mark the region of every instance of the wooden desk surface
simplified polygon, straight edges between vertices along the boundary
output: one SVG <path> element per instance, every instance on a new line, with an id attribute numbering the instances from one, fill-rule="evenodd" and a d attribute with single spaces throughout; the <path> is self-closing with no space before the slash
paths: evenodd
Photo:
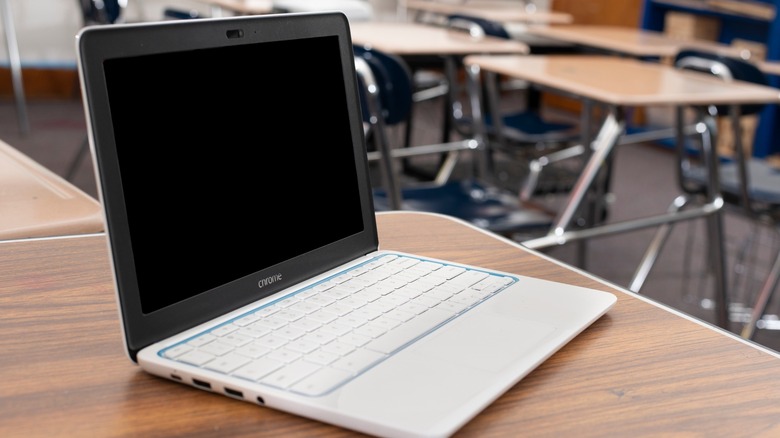
<path id="1" fill-rule="evenodd" d="M 525 31 L 532 35 L 595 48 L 637 57 L 663 57 L 674 56 L 683 48 L 697 48 L 735 56 L 739 56 L 745 49 L 737 48 L 724 44 L 702 40 L 683 40 L 670 37 L 660 32 L 634 28 L 598 25 L 575 25 L 549 26 L 531 26 Z"/>
<path id="2" fill-rule="evenodd" d="M 379 214 L 380 247 L 405 251 L 611 291 L 619 297 L 615 307 L 466 425 L 457 436 L 517 436 L 520 429 L 525 436 L 680 436 L 779 436 L 780 428 L 780 355 L 665 309 L 631 293 L 620 290 L 455 220 L 419 212 Z M 0 270 L 4 278 L 0 302 L 0 436 L 217 436 L 330 437 L 357 436 L 352 432 L 161 379 L 142 372 L 125 357 L 103 235 L 0 243 Z"/>
<path id="3" fill-rule="evenodd" d="M 482 69 L 529 81 L 565 92 L 608 104 L 631 106 L 644 106 L 685 104 L 774 103 L 780 102 L 780 90 L 772 87 L 761 86 L 743 82 L 725 82 L 711 75 L 679 70 L 667 65 L 611 56 L 565 55 L 537 55 L 525 56 L 503 55 L 488 56 L 474 55 L 465 58 L 464 63 L 468 65 L 478 65 Z"/>
<path id="4" fill-rule="evenodd" d="M 104 229 L 100 204 L 96 200 L 62 178 L 4 142 L 0 141 L 0 240 L 73 234 L 94 233 Z"/>
<path id="5" fill-rule="evenodd" d="M 761 61 L 757 62 L 758 67 L 767 74 L 771 75 L 780 76 L 780 61 L 775 61 L 769 60 L 767 61 Z"/>
<path id="6" fill-rule="evenodd" d="M 445 3 L 434 0 L 407 0 L 406 5 L 408 10 L 429 12 L 444 15 L 461 14 L 474 16 L 501 22 L 511 22 L 531 24 L 567 24 L 573 22 L 573 15 L 564 12 L 546 11 L 536 11 L 530 12 L 524 9 L 520 3 L 509 1 L 481 1 L 458 3 Z"/>
<path id="7" fill-rule="evenodd" d="M 522 42 L 490 37 L 476 39 L 463 32 L 449 30 L 445 28 L 416 23 L 400 22 L 359 22 L 350 24 L 353 43 L 372 46 L 379 50 L 400 55 L 462 55 L 478 53 L 509 53 L 524 54 L 529 52 L 529 47 Z"/>

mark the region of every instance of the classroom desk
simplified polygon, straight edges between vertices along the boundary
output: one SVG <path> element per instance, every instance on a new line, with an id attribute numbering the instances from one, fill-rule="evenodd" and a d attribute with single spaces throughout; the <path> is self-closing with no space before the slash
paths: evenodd
<path id="1" fill-rule="evenodd" d="M 573 22 L 573 15 L 564 12 L 546 11 L 530 11 L 525 9 L 521 3 L 510 1 L 483 1 L 454 3 L 450 2 L 441 2 L 434 0 L 406 0 L 406 8 L 417 13 L 425 12 L 443 16 L 458 14 L 468 15 L 506 23 L 541 24 L 567 24 Z"/>
<path id="2" fill-rule="evenodd" d="M 684 433 L 706 436 L 768 436 L 780 434 L 780 355 L 605 282 L 455 219 L 422 213 L 398 212 L 378 214 L 380 247 L 469 263 L 614 292 L 619 300 L 611 310 L 467 424 L 456 436 L 534 436 L 672 436 Z M 0 269 L 4 274 L 0 319 L 0 436 L 96 436 L 353 437 L 357 433 L 153 377 L 132 364 L 124 354 L 104 235 L 0 243 Z"/>
<path id="3" fill-rule="evenodd" d="M 706 40 L 686 40 L 675 38 L 660 32 L 634 28 L 602 25 L 579 25 L 574 24 L 558 26 L 529 26 L 526 32 L 532 35 L 577 45 L 634 57 L 673 57 L 683 48 L 693 48 L 740 57 L 744 53 L 745 49 Z"/>
<path id="4" fill-rule="evenodd" d="M 353 44 L 366 46 L 405 58 L 412 66 L 418 58 L 429 59 L 433 57 L 441 60 L 448 83 L 448 92 L 445 103 L 446 113 L 442 127 L 443 147 L 449 142 L 450 132 L 461 112 L 461 97 L 458 72 L 458 58 L 471 54 L 529 54 L 529 48 L 527 44 L 517 41 L 491 37 L 473 38 L 464 32 L 426 24 L 406 22 L 357 22 L 350 25 Z M 445 179 L 452 166 L 448 165 L 440 171 L 436 178 Z M 405 145 L 409 144 L 411 124 L 407 123 Z M 452 152 L 450 156 L 455 156 L 458 152 Z M 457 147 L 457 142 L 453 142 L 452 146 Z M 378 158 L 369 154 L 370 159 Z"/>
<path id="5" fill-rule="evenodd" d="M 4 142 L 0 141 L 0 213 L 0 240 L 101 232 L 104 228 L 101 207 L 97 201 L 70 183 Z"/>
<path id="6" fill-rule="evenodd" d="M 771 76 L 780 74 L 780 63 L 753 58 L 752 54 L 748 49 L 706 40 L 687 40 L 673 37 L 662 32 L 642 29 L 610 26 L 588 25 L 564 25 L 562 26 L 534 27 L 527 29 L 528 34 L 541 38 L 546 38 L 621 55 L 642 58 L 657 58 L 671 60 L 683 49 L 693 49 L 752 61 L 765 73 Z M 780 140 L 775 128 L 780 121 L 780 117 L 774 104 L 762 110 L 753 151 L 759 156 L 773 152 L 775 148 L 773 144 Z M 770 85 L 777 86 L 774 79 L 770 78 Z"/>
<path id="7" fill-rule="evenodd" d="M 482 53 L 506 53 L 525 54 L 529 52 L 529 46 L 521 42 L 492 37 L 473 38 L 464 32 L 451 30 L 441 27 L 417 23 L 403 22 L 359 22 L 350 24 L 352 40 L 354 44 L 371 46 L 379 50 L 401 56 L 421 56 L 440 55 L 444 57 Z"/>
<path id="8" fill-rule="evenodd" d="M 725 82 L 713 76 L 679 70 L 670 66 L 611 56 L 561 55 L 549 56 L 539 55 L 523 56 L 502 55 L 498 56 L 468 56 L 464 60 L 471 81 L 480 81 L 481 71 L 487 76 L 488 83 L 498 74 L 527 81 L 607 107 L 608 112 L 598 134 L 591 144 L 589 136 L 582 140 L 591 146 L 589 157 L 564 206 L 556 218 L 547 236 L 523 242 L 527 247 L 540 248 L 563 244 L 569 241 L 631 231 L 701 217 L 707 218 L 709 240 L 713 243 L 711 250 L 715 266 L 717 319 L 719 326 L 728 328 L 728 301 L 726 291 L 725 266 L 721 210 L 723 203 L 719 190 L 717 164 L 714 150 L 705 150 L 702 157 L 710 166 L 708 202 L 699 208 L 691 208 L 623 222 L 592 227 L 581 230 L 570 230 L 570 225 L 603 165 L 625 133 L 626 125 L 626 109 L 641 106 L 697 106 L 715 104 L 767 103 L 780 102 L 780 91 L 774 88 L 739 82 Z M 710 119 L 711 127 L 706 132 L 712 146 L 716 144 L 714 122 Z M 591 125 L 588 118 L 582 125 Z M 495 104 L 496 96 L 489 98 Z"/>
<path id="9" fill-rule="evenodd" d="M 473 54 L 527 54 L 530 50 L 527 44 L 517 41 L 491 37 L 472 38 L 465 32 L 427 24 L 404 22 L 358 22 L 350 25 L 353 44 L 368 46 L 381 51 L 410 59 L 417 57 L 441 57 L 449 83 L 448 105 L 458 105 L 459 93 L 456 59 L 463 56 Z M 449 128 L 453 118 L 452 110 L 445 121 L 445 140 L 449 133 Z"/>

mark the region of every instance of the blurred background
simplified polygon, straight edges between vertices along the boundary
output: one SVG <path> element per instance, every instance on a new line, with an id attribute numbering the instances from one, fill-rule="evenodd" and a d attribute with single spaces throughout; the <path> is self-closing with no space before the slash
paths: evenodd
<path id="1" fill-rule="evenodd" d="M 76 68 L 75 35 L 86 24 L 80 0 L 7 0 L 22 64 L 24 88 L 29 121 L 29 133 L 21 130 L 6 49 L 0 50 L 0 138 L 93 196 L 98 194 L 90 156 L 78 156 L 86 137 L 86 128 Z M 676 228 L 642 291 L 642 295 L 710 323 L 714 321 L 709 273 L 707 267 L 695 262 L 691 255 L 708 251 L 703 224 L 694 221 Z M 620 148 L 612 179 L 612 201 L 619 202 L 622 208 L 611 210 L 608 220 L 615 222 L 649 212 L 664 211 L 678 192 L 674 177 L 674 156 L 669 148 L 651 141 Z M 729 275 L 735 294 L 733 301 L 739 305 L 751 302 L 753 293 L 765 276 L 777 245 L 773 233 L 759 229 L 739 215 L 727 215 L 726 223 Z M 614 284 L 626 287 L 642 254 L 649 242 L 654 230 L 644 230 L 616 236 L 594 239 L 587 244 L 587 262 L 582 268 Z M 638 28 L 645 2 L 641 0 L 606 0 L 594 1 L 556 0 L 533 2 L 538 11 L 554 10 L 570 13 L 577 24 L 604 24 Z M 165 20 L 165 10 L 195 11 L 202 16 L 233 15 L 230 11 L 205 1 L 183 0 L 125 0 L 119 23 Z M 426 102 L 416 112 L 414 139 L 421 142 L 438 137 L 440 122 L 436 117 L 436 102 Z M 367 0 L 376 21 L 406 20 L 403 0 Z M 707 21 L 694 18 L 668 28 L 668 33 L 700 37 L 712 32 Z M 545 96 L 544 105 L 562 117 L 577 118 L 570 101 L 556 96 Z M 578 263 L 576 245 L 568 245 L 543 251 L 551 256 L 568 263 Z M 780 349 L 780 330 L 760 330 L 755 341 L 774 349 Z M 761 243 L 748 259 L 736 259 L 741 247 L 748 239 L 756 239 Z M 652 123 L 669 121 L 668 110 L 648 110 L 641 115 Z M 509 25 L 512 34 L 522 38 L 524 24 Z M 735 312 L 733 322 L 736 332 L 740 324 L 739 312 Z M 776 303 L 768 313 L 777 314 Z M 9 22 L 4 21 L 3 29 L 7 31 Z M 263 0 L 245 0 L 250 3 Z"/>

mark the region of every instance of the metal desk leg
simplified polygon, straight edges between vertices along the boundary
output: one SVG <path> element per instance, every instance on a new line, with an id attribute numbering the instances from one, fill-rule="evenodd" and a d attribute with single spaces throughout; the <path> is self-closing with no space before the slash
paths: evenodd
<path id="1" fill-rule="evenodd" d="M 471 172 L 481 178 L 488 178 L 492 180 L 493 176 L 488 166 L 488 160 L 489 154 L 488 147 L 487 128 L 484 123 L 484 117 L 482 111 L 482 103 L 484 99 L 481 92 L 481 85 L 482 81 L 481 70 L 478 65 L 471 65 L 466 68 L 466 83 L 468 96 L 472 113 L 473 127 L 473 137 L 476 141 L 478 150 L 476 156 L 476 162 L 472 163 Z M 494 72 L 486 72 L 489 81 L 495 80 Z"/>
<path id="2" fill-rule="evenodd" d="M 580 140 L 582 145 L 585 146 L 585 161 L 589 160 L 593 151 L 592 147 L 593 141 L 592 131 L 593 111 L 593 101 L 587 98 L 582 100 L 582 107 L 580 117 L 580 123 L 581 131 Z M 577 266 L 583 269 L 587 269 L 587 255 L 588 243 L 587 239 L 581 239 L 574 242 L 576 249 L 576 254 Z M 593 210 L 589 206 L 588 210 Z M 593 218 L 588 215 L 589 219 Z M 586 224 L 589 226 L 593 224 Z"/>
<path id="3" fill-rule="evenodd" d="M 612 108 L 604 121 L 596 138 L 593 142 L 591 154 L 587 163 L 567 200 L 564 208 L 555 220 L 550 235 L 562 236 L 573 219 L 582 202 L 589 192 L 596 177 L 625 130 L 625 122 L 620 108 Z"/>
<path id="4" fill-rule="evenodd" d="M 671 232 L 674 225 L 673 221 L 659 226 L 639 265 L 629 285 L 629 289 L 634 292 L 639 292 L 644 284 Z M 674 108 L 675 114 L 675 139 L 676 143 L 675 152 L 678 165 L 676 175 L 678 186 L 682 187 L 683 173 L 682 168 L 686 153 L 686 132 L 684 126 L 684 109 L 681 105 Z M 689 200 L 687 196 L 681 195 L 674 199 L 668 210 L 671 213 L 678 212 L 686 206 Z M 703 131 L 706 126 L 701 124 L 696 131 L 699 135 L 703 135 Z"/>
<path id="5" fill-rule="evenodd" d="M 718 208 L 715 212 L 706 217 L 708 239 L 711 245 L 710 252 L 713 264 L 715 288 L 716 314 L 716 324 L 722 328 L 729 330 L 729 320 L 728 297 L 726 287 L 726 262 L 725 258 L 722 208 Z M 715 144 L 717 130 L 715 114 L 708 114 L 704 116 L 703 123 L 708 127 L 706 134 L 702 136 L 702 152 L 708 171 L 708 177 L 707 198 L 708 202 L 722 207 L 723 203 L 720 190 L 718 157 Z M 739 132 L 734 135 L 741 135 Z"/>
<path id="6" fill-rule="evenodd" d="M 706 209 L 702 212 L 707 222 L 707 232 L 710 249 L 707 254 L 712 257 L 711 262 L 714 278 L 717 325 L 725 329 L 729 329 L 729 303 L 726 286 L 726 266 L 722 211 L 723 202 L 720 192 L 718 158 L 715 143 L 717 129 L 714 114 L 701 112 L 701 123 L 697 124 L 696 131 L 701 135 L 702 157 L 708 170 Z M 631 281 L 629 289 L 638 293 L 647 277 L 672 229 L 674 222 L 660 224 L 650 245 L 646 251 Z M 683 113 L 683 107 L 676 107 L 676 147 L 677 159 L 681 163 L 685 153 L 685 143 Z M 678 196 L 669 208 L 669 214 L 679 214 L 688 202 L 687 196 Z M 682 168 L 678 168 L 677 178 L 682 178 Z M 699 213 L 691 218 L 700 217 Z M 742 135 L 738 131 L 734 135 Z"/>
<path id="7" fill-rule="evenodd" d="M 0 13 L 3 23 L 5 34 L 7 48 L 11 70 L 13 87 L 17 109 L 18 121 L 20 129 L 23 135 L 27 135 L 30 131 L 27 113 L 25 96 L 22 79 L 21 63 L 11 9 L 8 0 L 0 0 Z"/>

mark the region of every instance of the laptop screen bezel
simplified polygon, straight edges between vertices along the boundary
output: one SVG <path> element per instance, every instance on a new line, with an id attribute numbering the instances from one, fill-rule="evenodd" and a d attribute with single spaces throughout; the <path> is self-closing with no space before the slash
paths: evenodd
<path id="1" fill-rule="evenodd" d="M 77 34 L 78 64 L 91 149 L 94 161 L 99 197 L 103 206 L 107 237 L 125 344 L 130 358 L 134 361 L 139 350 L 151 344 L 298 283 L 315 275 L 378 249 L 378 241 L 357 86 L 349 25 L 344 14 L 337 12 L 249 16 L 86 27 Z M 314 38 L 335 35 L 338 41 L 346 95 L 363 221 L 362 231 L 269 268 L 257 271 L 245 278 L 245 285 L 284 271 L 283 280 L 261 290 L 227 285 L 218 287 L 150 313 L 144 313 L 142 309 L 125 202 L 103 66 L 105 60 L 114 58 L 304 38 Z M 311 227 L 316 228 L 318 219 L 314 218 Z M 228 34 L 242 36 L 238 38 L 226 38 Z"/>

